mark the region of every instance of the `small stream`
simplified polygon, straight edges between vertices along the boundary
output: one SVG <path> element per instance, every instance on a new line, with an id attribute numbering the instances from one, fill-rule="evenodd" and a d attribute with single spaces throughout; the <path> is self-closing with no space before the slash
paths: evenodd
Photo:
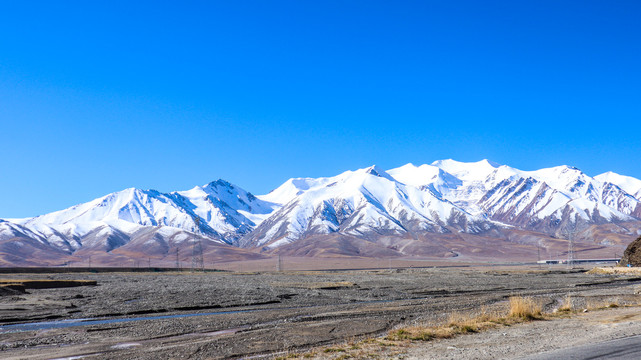
<path id="1" fill-rule="evenodd" d="M 195 313 L 138 317 L 124 318 L 112 318 L 108 319 L 102 318 L 89 318 L 73 319 L 50 321 L 25 323 L 4 325 L 0 326 L 0 334 L 40 330 L 75 327 L 80 326 L 98 325 L 149 320 L 158 320 L 206 316 L 245 313 L 264 311 L 300 309 L 322 306 L 325 305 L 309 305 L 307 306 L 272 308 L 235 310 L 201 313 Z M 353 305 L 377 303 L 383 303 L 399 301 L 399 298 L 394 300 L 372 300 L 355 302 L 344 305 Z M 415 299 L 400 299 L 403 300 L 417 300 Z"/>
<path id="2" fill-rule="evenodd" d="M 79 326 L 84 326 L 110 324 L 128 322 L 132 322 L 146 320 L 157 320 L 205 316 L 229 314 L 244 313 L 261 311 L 265 311 L 270 309 L 249 309 L 245 310 L 223 311 L 216 312 L 163 315 L 140 317 L 125 318 L 97 319 L 89 318 L 39 322 L 4 325 L 0 326 L 0 334 L 39 330 L 65 328 Z"/>
<path id="3" fill-rule="evenodd" d="M 38 322 L 2 325 L 0 327 L 0 334 L 12 333 L 29 331 L 53 329 L 74 327 L 132 322 L 147 320 L 158 320 L 183 318 L 229 314 L 248 313 L 264 311 L 278 311 L 319 307 L 328 305 L 309 305 L 305 306 L 274 308 L 232 310 L 201 313 L 194 313 L 137 317 L 121 318 L 85 318 Z M 358 305 L 384 303 L 399 301 L 421 300 L 435 296 L 433 294 L 429 296 L 421 296 L 409 298 L 359 301 L 335 305 Z M 454 297 L 457 294 L 447 294 Z"/>

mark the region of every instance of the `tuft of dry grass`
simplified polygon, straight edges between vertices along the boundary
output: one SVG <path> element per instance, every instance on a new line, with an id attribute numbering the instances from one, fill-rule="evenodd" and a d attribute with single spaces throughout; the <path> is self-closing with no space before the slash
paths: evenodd
<path id="1" fill-rule="evenodd" d="M 629 267 L 631 268 L 625 267 L 616 266 L 614 267 L 597 267 L 593 268 L 586 273 L 589 274 L 612 275 L 641 275 L 641 267 Z"/>
<path id="2" fill-rule="evenodd" d="M 370 338 L 358 341 L 352 339 L 343 344 L 324 347 L 302 354 L 296 354 L 293 358 L 300 359 L 310 358 L 317 359 L 378 359 L 389 358 L 399 354 L 408 342 L 419 342 L 450 338 L 461 335 L 475 333 L 493 328 L 544 319 L 540 302 L 530 297 L 515 296 L 510 298 L 506 307 L 500 308 L 491 311 L 484 307 L 478 312 L 472 313 L 464 313 L 456 312 L 449 315 L 447 319 L 439 323 L 408 326 L 389 331 L 386 337 L 380 338 Z M 606 301 L 602 301 L 589 308 L 602 309 L 621 306 L 609 299 Z M 569 312 L 575 312 L 573 305 L 573 298 L 569 295 L 565 298 L 562 308 L 567 308 Z M 565 312 L 556 316 L 566 316 L 570 314 Z"/>
<path id="3" fill-rule="evenodd" d="M 593 310 L 599 310 L 611 308 L 617 308 L 623 306 L 627 306 L 624 304 L 620 304 L 618 299 L 609 299 L 611 300 L 592 301 L 588 302 L 586 306 L 586 309 Z"/>
<path id="4" fill-rule="evenodd" d="M 565 298 L 563 303 L 558 309 L 559 312 L 572 312 L 574 309 L 572 298 L 570 294 L 568 294 Z"/>
<path id="5" fill-rule="evenodd" d="M 565 314 L 578 312 L 579 310 L 583 309 L 583 311 L 594 310 L 601 310 L 611 308 L 617 308 L 621 306 L 625 306 L 625 303 L 621 304 L 617 298 L 603 299 L 590 299 L 585 302 L 585 307 L 577 307 L 575 302 L 569 293 L 565 298 L 562 304 L 556 311 L 558 313 Z"/>
<path id="6" fill-rule="evenodd" d="M 537 314 L 536 310 L 531 316 L 515 317 L 510 315 L 506 316 L 505 313 L 487 311 L 489 310 L 483 307 L 480 312 L 475 314 L 451 313 L 447 321 L 442 324 L 433 326 L 412 326 L 390 331 L 386 339 L 393 341 L 429 341 L 435 339 L 445 339 L 454 337 L 458 335 L 475 333 L 503 325 L 508 325 L 529 320 L 540 319 L 540 306 Z"/>
<path id="7" fill-rule="evenodd" d="M 509 298 L 509 317 L 518 318 L 529 321 L 530 320 L 535 320 L 542 319 L 542 309 L 541 305 L 537 303 L 534 299 L 517 296 Z"/>

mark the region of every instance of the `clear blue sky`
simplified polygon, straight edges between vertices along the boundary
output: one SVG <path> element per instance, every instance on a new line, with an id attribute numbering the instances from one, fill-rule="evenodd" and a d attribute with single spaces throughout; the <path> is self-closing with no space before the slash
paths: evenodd
<path id="1" fill-rule="evenodd" d="M 289 178 L 328 176 L 374 164 L 390 169 L 410 162 L 419 164 L 447 158 L 473 162 L 484 158 L 526 170 L 565 164 L 576 166 L 592 176 L 609 170 L 641 178 L 641 1 L 475 1 L 205 1 L 201 2 L 175 1 L 1 1 L 0 13 L 0 218 L 33 216 L 71 206 L 126 187 L 153 188 L 161 191 L 184 190 L 222 177 L 256 194 L 266 193 Z"/>

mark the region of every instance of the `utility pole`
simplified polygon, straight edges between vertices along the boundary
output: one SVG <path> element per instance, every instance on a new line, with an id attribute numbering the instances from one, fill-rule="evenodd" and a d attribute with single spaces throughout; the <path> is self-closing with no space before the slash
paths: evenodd
<path id="1" fill-rule="evenodd" d="M 541 263 L 540 248 L 541 247 L 537 246 L 537 255 L 538 259 L 537 264 L 538 262 L 539 271 L 541 268 Z"/>
<path id="2" fill-rule="evenodd" d="M 281 255 L 279 253 L 277 261 L 277 272 L 279 272 L 283 271 Z"/>
<path id="3" fill-rule="evenodd" d="M 91 270 L 92 265 L 91 260 L 91 255 L 89 255 L 88 261 L 88 265 Z"/>
<path id="4" fill-rule="evenodd" d="M 575 218 L 575 221 L 572 227 L 573 228 L 568 229 L 568 249 L 567 268 L 569 269 L 573 269 L 574 267 L 574 242 L 577 229 L 577 223 Z"/>
<path id="5" fill-rule="evenodd" d="M 200 222 L 200 217 L 196 216 L 192 216 L 196 226 L 196 231 L 194 239 L 192 246 L 192 264 L 191 271 L 194 272 L 196 268 L 200 268 L 204 272 L 204 263 L 202 245 L 202 241 L 198 235 L 200 227 L 199 228 Z"/>
<path id="6" fill-rule="evenodd" d="M 180 269 L 179 251 L 179 250 L 178 246 L 176 249 L 176 269 Z"/>

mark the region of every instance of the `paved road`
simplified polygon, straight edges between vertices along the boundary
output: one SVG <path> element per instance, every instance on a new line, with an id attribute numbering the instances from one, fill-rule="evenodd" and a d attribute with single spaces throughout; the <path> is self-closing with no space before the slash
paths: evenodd
<path id="1" fill-rule="evenodd" d="M 635 336 L 580 346 L 547 352 L 524 358 L 523 360 L 595 360 L 599 359 L 618 360 L 636 360 L 641 359 L 641 335 Z"/>

